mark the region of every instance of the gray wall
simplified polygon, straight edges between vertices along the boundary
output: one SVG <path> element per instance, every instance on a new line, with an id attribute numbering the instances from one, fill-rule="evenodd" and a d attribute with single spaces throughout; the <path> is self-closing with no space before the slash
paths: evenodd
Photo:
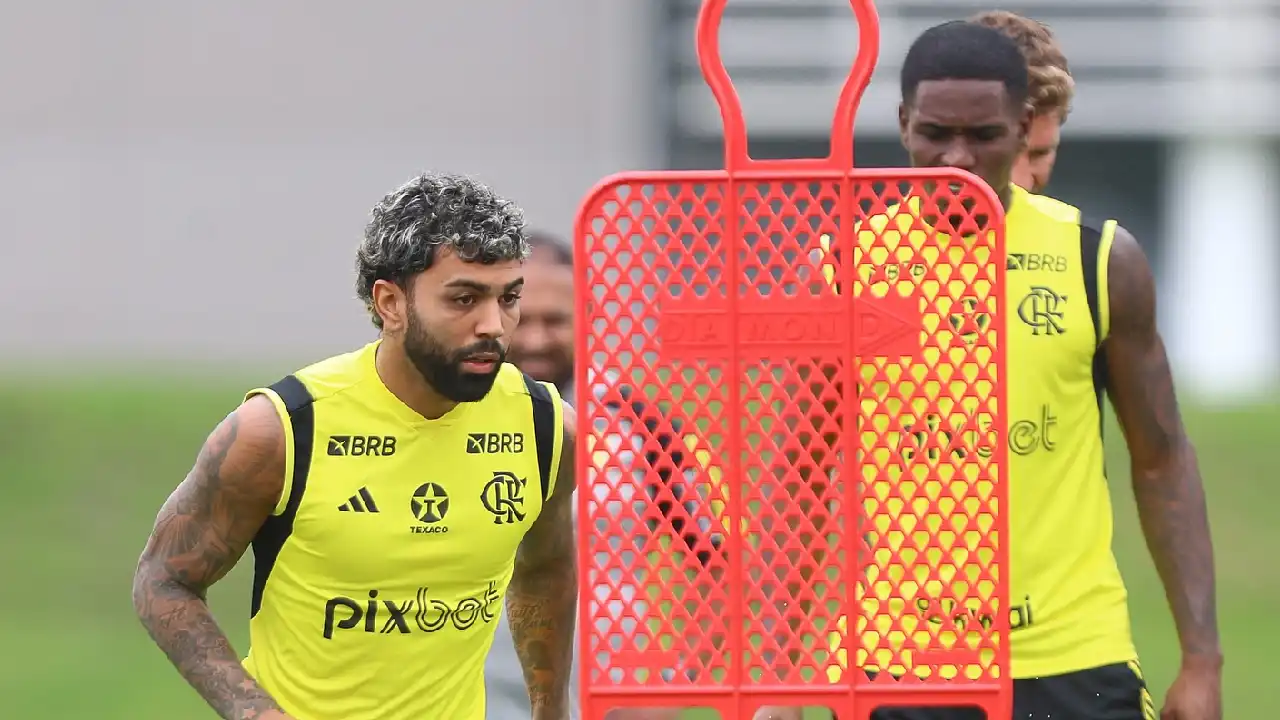
<path id="1" fill-rule="evenodd" d="M 194 2 L 63 0 L 41 2 L 0 0 L 0 88 L 0 357 L 12 364 L 98 356 L 227 359 L 267 356 L 295 361 L 364 341 L 372 331 L 352 291 L 352 255 L 369 209 L 380 196 L 421 169 L 467 172 L 519 200 L 537 225 L 567 232 L 577 203 L 598 177 L 615 170 L 653 166 L 660 160 L 655 74 L 649 70 L 656 21 L 647 3 L 558 0 L 554 9 L 526 0 L 447 2 L 301 0 Z"/>

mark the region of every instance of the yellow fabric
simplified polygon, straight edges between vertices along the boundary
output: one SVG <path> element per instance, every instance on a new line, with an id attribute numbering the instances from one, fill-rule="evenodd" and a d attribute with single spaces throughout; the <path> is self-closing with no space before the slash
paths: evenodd
<path id="1" fill-rule="evenodd" d="M 284 475 L 284 482 L 281 494 L 273 511 L 273 515 L 279 515 L 284 512 L 291 490 L 294 465 L 294 438 L 288 412 L 282 399 L 272 388 L 256 388 L 246 393 L 245 400 L 257 395 L 261 395 L 269 399 L 281 420 L 284 433 L 285 452 Z"/>
<path id="2" fill-rule="evenodd" d="M 511 575 L 516 549 L 543 507 L 531 401 L 522 375 L 512 365 L 502 367 L 493 390 L 481 402 L 461 404 L 440 419 L 428 421 L 398 401 L 381 382 L 374 368 L 375 343 L 355 352 L 331 358 L 294 373 L 313 396 L 314 442 L 303 496 L 264 586 L 260 608 L 251 620 L 246 669 L 298 720 L 420 720 L 424 718 L 482 720 L 485 716 L 483 668 Z M 560 397 L 550 388 L 555 407 L 553 468 L 560 464 Z"/>
<path id="3" fill-rule="evenodd" d="M 1016 188 L 1006 220 L 1007 268 L 1006 302 L 1010 504 L 1011 653 L 1013 677 L 1038 677 L 1126 661 L 1136 656 L 1130 633 L 1126 591 L 1111 550 L 1112 510 L 1105 476 L 1100 407 L 1092 368 L 1098 344 L 1084 277 L 1079 209 Z M 937 550 L 922 556 L 922 565 L 941 568 L 936 579 L 905 577 L 900 565 L 883 576 L 869 576 L 863 589 L 863 614 L 876 622 L 858 622 L 855 665 L 871 670 L 928 675 L 926 666 L 912 667 L 910 647 L 923 647 L 930 640 L 955 643 L 957 631 L 937 630 L 944 618 L 953 619 L 959 633 L 967 624 L 991 621 L 946 599 L 948 586 L 977 580 L 958 576 Z M 856 257 L 866 257 L 877 234 L 884 239 L 874 252 L 887 254 L 883 246 L 921 248 L 926 234 L 913 226 L 913 213 L 893 208 L 858 232 Z M 1098 260 L 1097 310 L 1104 337 L 1109 324 L 1106 264 L 1116 224 L 1109 222 L 1103 228 Z M 884 520 L 895 485 L 917 480 L 899 476 L 871 483 L 867 512 Z M 838 682 L 849 663 L 842 637 L 849 629 L 843 617 L 829 637 L 829 679 Z M 860 277 L 855 292 L 862 294 L 877 284 L 891 287 L 909 284 L 928 296 L 931 285 L 913 268 L 876 281 Z M 888 362 L 889 383 L 879 383 L 861 391 L 883 399 L 897 382 L 910 379 L 908 363 Z M 875 526 L 871 532 L 888 532 L 894 551 L 914 552 L 908 544 L 929 534 L 922 529 L 892 535 L 888 527 Z M 942 252 L 961 251 L 963 241 L 940 237 L 936 249 L 920 253 L 927 264 Z M 958 564 L 970 550 L 959 539 L 953 546 Z M 886 599 L 894 586 L 896 597 L 915 597 L 911 604 Z M 886 645 L 902 650 L 904 662 L 895 662 Z M 874 482 L 876 469 L 864 466 L 863 479 Z M 827 281 L 835 283 L 831 262 L 826 264 Z M 871 565 L 885 567 L 889 559 L 877 556 Z M 956 405 L 953 413 L 972 413 Z"/>

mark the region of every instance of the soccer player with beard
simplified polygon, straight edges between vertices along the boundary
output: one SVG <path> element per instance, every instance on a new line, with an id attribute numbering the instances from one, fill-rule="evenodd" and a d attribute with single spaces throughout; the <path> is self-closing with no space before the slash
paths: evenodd
<path id="1" fill-rule="evenodd" d="M 357 255 L 357 290 L 381 336 L 361 349 L 308 366 L 268 387 L 257 388 L 211 433 L 190 473 L 162 507 L 133 579 L 134 606 L 145 628 L 191 686 L 226 720 L 414 720 L 427 717 L 476 720 L 485 718 L 484 663 L 505 601 L 535 720 L 567 718 L 577 576 L 571 508 L 575 416 L 552 385 L 536 381 L 503 361 L 519 316 L 524 261 L 529 252 L 522 211 L 481 184 L 461 177 L 428 174 L 413 179 L 376 205 Z M 234 652 L 206 605 L 206 590 L 229 571 L 251 545 L 254 555 L 249 651 L 243 659 Z"/>

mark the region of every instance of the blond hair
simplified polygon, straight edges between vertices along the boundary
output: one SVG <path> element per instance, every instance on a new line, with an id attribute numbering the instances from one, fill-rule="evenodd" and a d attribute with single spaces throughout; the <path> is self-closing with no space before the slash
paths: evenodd
<path id="1" fill-rule="evenodd" d="M 1029 103 L 1033 111 L 1038 115 L 1057 112 L 1064 121 L 1070 111 L 1075 89 L 1075 84 L 1065 55 L 1050 29 L 1043 23 L 1004 10 L 990 10 L 971 16 L 969 22 L 989 27 L 1001 32 L 1013 40 L 1027 60 L 1029 79 Z"/>

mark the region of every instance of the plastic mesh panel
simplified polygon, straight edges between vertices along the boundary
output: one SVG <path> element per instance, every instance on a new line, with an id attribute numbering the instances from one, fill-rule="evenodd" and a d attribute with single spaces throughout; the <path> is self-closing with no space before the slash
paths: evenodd
<path id="1" fill-rule="evenodd" d="M 742 700 L 826 705 L 853 718 L 854 698 L 907 700 L 907 686 L 972 703 L 966 692 L 992 692 L 1007 673 L 1007 594 L 1003 472 L 1003 218 L 990 193 L 959 172 L 857 172 L 851 174 L 730 182 L 724 172 L 630 176 L 602 186 L 586 201 L 579 219 L 579 495 L 582 542 L 581 670 L 588 717 L 600 717 L 591 704 L 710 705 L 735 718 Z"/>

